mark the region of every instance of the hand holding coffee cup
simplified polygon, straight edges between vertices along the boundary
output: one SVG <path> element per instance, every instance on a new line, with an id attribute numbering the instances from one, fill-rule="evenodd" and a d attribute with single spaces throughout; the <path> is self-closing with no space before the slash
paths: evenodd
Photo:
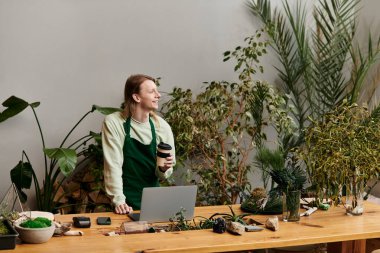
<path id="1" fill-rule="evenodd" d="M 165 166 L 165 162 L 167 162 L 167 158 L 171 156 L 171 153 L 172 147 L 168 144 L 161 142 L 160 142 L 157 147 L 157 165 L 160 169 L 162 171 L 161 167 L 162 168 L 166 167 Z"/>

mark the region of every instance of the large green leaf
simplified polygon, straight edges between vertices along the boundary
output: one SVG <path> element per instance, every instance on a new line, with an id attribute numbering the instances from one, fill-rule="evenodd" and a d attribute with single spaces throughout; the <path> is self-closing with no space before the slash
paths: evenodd
<path id="1" fill-rule="evenodd" d="M 64 176 L 68 176 L 74 169 L 76 165 L 77 161 L 77 157 L 76 153 L 74 149 L 60 148 L 56 148 L 50 149 L 46 148 L 45 147 L 44 152 L 49 158 L 53 159 L 57 159 L 60 170 Z"/>
<path id="2" fill-rule="evenodd" d="M 22 191 L 22 189 L 30 189 L 32 181 L 33 175 L 33 169 L 30 163 L 26 162 L 19 161 L 19 162 L 10 172 L 11 180 L 15 185 L 19 193 L 20 199 L 23 203 L 27 200 L 27 196 L 25 192 Z"/>
<path id="3" fill-rule="evenodd" d="M 3 106 L 7 108 L 2 112 L 0 114 L 0 122 L 2 122 L 18 114 L 23 111 L 27 106 L 28 108 L 29 103 L 15 96 L 12 96 L 2 103 Z"/>
<path id="4" fill-rule="evenodd" d="M 99 145 L 101 145 L 101 133 L 97 133 L 90 131 L 90 135 L 94 138 L 95 142 Z"/>
<path id="5" fill-rule="evenodd" d="M 92 111 L 96 110 L 105 115 L 107 115 L 113 113 L 117 111 L 121 111 L 123 110 L 119 108 L 107 107 L 102 107 L 97 105 L 93 105 L 92 110 Z"/>

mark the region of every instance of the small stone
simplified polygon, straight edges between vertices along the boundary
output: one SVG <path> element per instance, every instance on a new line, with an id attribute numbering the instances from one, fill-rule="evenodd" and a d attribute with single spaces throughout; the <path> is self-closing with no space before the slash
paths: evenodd
<path id="1" fill-rule="evenodd" d="M 265 227 L 273 231 L 277 231 L 279 229 L 279 225 L 278 218 L 276 215 L 275 217 L 269 218 L 267 219 L 265 223 Z"/>
<path id="2" fill-rule="evenodd" d="M 233 234 L 240 235 L 242 235 L 245 231 L 245 226 L 238 222 L 230 222 L 232 221 L 226 223 L 226 225 L 227 231 Z"/>

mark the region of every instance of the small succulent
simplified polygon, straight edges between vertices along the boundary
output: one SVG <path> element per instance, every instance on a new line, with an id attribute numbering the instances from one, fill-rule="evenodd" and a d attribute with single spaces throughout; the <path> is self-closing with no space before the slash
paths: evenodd
<path id="1" fill-rule="evenodd" d="M 216 218 L 213 225 L 213 232 L 218 233 L 224 233 L 226 230 L 226 221 L 222 218 L 218 217 L 220 218 Z"/>
<path id="2" fill-rule="evenodd" d="M 265 189 L 261 187 L 256 187 L 258 188 L 254 188 L 251 194 L 252 198 L 259 200 L 267 197 L 267 193 Z"/>

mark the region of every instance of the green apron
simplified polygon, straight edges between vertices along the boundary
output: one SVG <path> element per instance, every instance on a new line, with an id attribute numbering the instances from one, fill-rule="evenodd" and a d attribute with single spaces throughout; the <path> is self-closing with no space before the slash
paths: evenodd
<path id="1" fill-rule="evenodd" d="M 141 204 L 142 191 L 144 187 L 155 187 L 159 186 L 159 182 L 155 173 L 156 165 L 156 135 L 154 126 L 152 120 L 149 118 L 152 135 L 152 139 L 151 144 L 145 145 L 130 137 L 131 118 L 129 117 L 124 124 L 124 129 L 126 134 L 124 142 L 123 151 L 124 156 L 122 177 L 123 181 L 123 192 L 126 198 L 126 203 L 135 210 L 140 210 Z"/>

